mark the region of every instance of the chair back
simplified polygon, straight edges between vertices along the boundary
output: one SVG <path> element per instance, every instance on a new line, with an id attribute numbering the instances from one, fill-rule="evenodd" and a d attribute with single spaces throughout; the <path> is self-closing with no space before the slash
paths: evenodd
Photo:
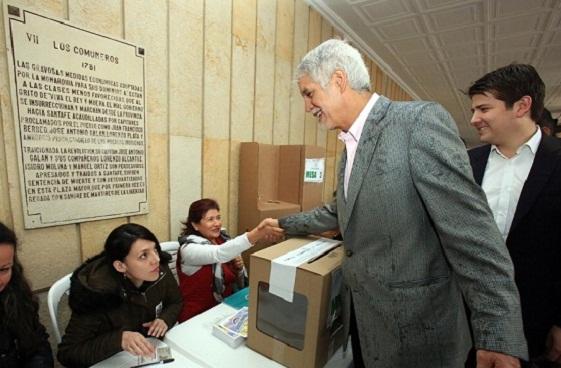
<path id="1" fill-rule="evenodd" d="M 161 249 L 166 252 L 170 254 L 172 257 L 168 264 L 171 271 L 176 279 L 177 281 L 178 279 L 176 266 L 177 254 L 179 247 L 179 242 L 177 241 L 167 241 L 165 242 L 160 242 Z"/>
<path id="2" fill-rule="evenodd" d="M 67 275 L 56 281 L 50 288 L 48 292 L 48 300 L 47 300 L 49 312 L 55 336 L 57 343 L 61 343 L 61 335 L 58 322 L 58 307 L 60 300 L 64 294 L 68 294 L 70 287 L 70 278 L 72 274 L 67 274 Z"/>

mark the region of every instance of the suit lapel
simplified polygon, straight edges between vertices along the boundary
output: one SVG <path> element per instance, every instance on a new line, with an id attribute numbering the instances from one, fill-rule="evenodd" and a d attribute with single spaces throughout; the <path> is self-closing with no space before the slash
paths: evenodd
<path id="1" fill-rule="evenodd" d="M 338 174 L 338 193 L 344 194 L 344 177 L 345 169 L 347 161 L 346 147 L 345 149 L 344 147 L 342 154 L 339 167 Z M 346 203 L 346 199 L 345 199 L 344 195 L 342 197 L 344 202 L 342 203 Z"/>
<path id="2" fill-rule="evenodd" d="M 385 115 L 391 101 L 381 95 L 371 111 L 365 123 L 360 140 L 358 144 L 348 185 L 347 198 L 345 202 L 345 216 L 343 217 L 342 232 L 345 232 L 348 222 L 350 216 L 365 176 L 366 175 L 374 154 L 378 140 L 384 124 L 381 124 L 381 120 Z M 341 191 L 343 191 L 342 181 L 344 180 L 344 165 L 342 171 L 343 175 L 341 178 Z"/>
<path id="3" fill-rule="evenodd" d="M 516 227 L 532 206 L 539 194 L 548 180 L 557 162 L 560 158 L 559 152 L 560 148 L 554 138 L 543 135 L 530 171 L 527 179 L 523 186 L 511 227 L 510 232 Z"/>
<path id="4" fill-rule="evenodd" d="M 480 148 L 476 148 L 471 151 L 469 156 L 474 178 L 477 184 L 481 186 L 491 147 L 490 145 Z"/>
<path id="5" fill-rule="evenodd" d="M 348 219 L 346 213 L 346 200 L 344 194 L 344 175 L 347 158 L 346 153 L 346 147 L 342 152 L 338 171 L 337 186 L 337 205 L 338 219 L 341 233 L 343 234 L 347 224 Z"/>

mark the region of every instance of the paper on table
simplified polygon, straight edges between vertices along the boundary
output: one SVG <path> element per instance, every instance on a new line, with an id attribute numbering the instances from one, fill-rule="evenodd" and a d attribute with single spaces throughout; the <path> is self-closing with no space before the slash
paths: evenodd
<path id="1" fill-rule="evenodd" d="M 156 349 L 156 353 L 154 357 L 149 357 L 137 356 L 137 364 L 130 368 L 135 368 L 148 366 L 163 363 L 171 362 L 175 359 L 172 358 L 171 349 L 164 342 L 160 342 L 166 346 L 159 346 L 151 342 Z"/>
<path id="2" fill-rule="evenodd" d="M 90 368 L 129 368 L 136 365 L 151 362 L 158 362 L 161 360 L 159 358 L 147 359 L 139 359 L 139 357 L 125 351 L 121 351 L 107 359 L 94 365 Z M 150 337 L 148 340 L 155 348 L 161 351 L 165 351 L 170 355 L 165 358 L 170 359 L 171 357 L 171 352 L 167 344 L 160 340 L 155 338 Z"/>
<path id="3" fill-rule="evenodd" d="M 315 260 L 328 251 L 341 243 L 340 241 L 326 238 L 321 238 L 289 252 L 272 260 L 271 265 L 271 270 L 269 280 L 269 292 L 278 296 L 289 302 L 292 302 L 297 267 L 305 263 Z"/>

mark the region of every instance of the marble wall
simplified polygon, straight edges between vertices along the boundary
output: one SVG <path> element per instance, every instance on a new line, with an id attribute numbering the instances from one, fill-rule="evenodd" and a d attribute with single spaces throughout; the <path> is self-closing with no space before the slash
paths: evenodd
<path id="1" fill-rule="evenodd" d="M 323 40 L 342 36 L 325 20 L 302 0 L 10 0 L 11 4 L 22 6 L 46 15 L 67 20 L 78 27 L 130 41 L 146 48 L 145 68 L 148 145 L 149 214 L 24 231 L 23 225 L 15 133 L 9 89 L 7 54 L 4 50 L 0 56 L 0 220 L 15 229 L 20 238 L 20 257 L 36 290 L 45 290 L 57 279 L 71 271 L 83 260 L 99 252 L 107 235 L 114 227 L 127 222 L 137 222 L 150 228 L 162 241 L 176 238 L 190 203 L 203 196 L 216 198 L 221 206 L 225 226 L 233 231 L 237 228 L 238 194 L 238 162 L 240 142 L 249 141 L 277 144 L 311 144 L 325 147 L 327 151 L 325 201 L 330 199 L 335 186 L 335 170 L 338 156 L 342 149 L 335 132 L 329 132 L 319 127 L 314 119 L 304 113 L 303 103 L 293 81 L 292 72 L 303 55 Z M 405 92 L 368 58 L 374 90 L 399 101 L 409 99 Z M 2 18 L 0 43 L 5 51 L 4 18 Z"/>

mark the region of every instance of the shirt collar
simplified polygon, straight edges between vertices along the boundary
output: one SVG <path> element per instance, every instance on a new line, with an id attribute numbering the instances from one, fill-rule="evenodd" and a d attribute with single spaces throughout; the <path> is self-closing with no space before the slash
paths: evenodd
<path id="1" fill-rule="evenodd" d="M 358 143 L 360 139 L 364 126 L 370 112 L 380 96 L 376 93 L 373 93 L 369 100 L 351 126 L 348 132 L 341 131 L 338 136 L 339 139 L 344 142 L 353 141 Z"/>
<path id="2" fill-rule="evenodd" d="M 537 126 L 536 132 L 530 137 L 530 139 L 523 144 L 516 150 L 516 154 L 519 154 L 524 147 L 528 147 L 532 153 L 533 154 L 535 155 L 538 149 L 539 145 L 541 141 L 542 135 L 541 129 Z M 495 151 L 499 155 L 503 156 L 503 155 L 495 144 L 491 146 L 491 151 Z"/>
<path id="3" fill-rule="evenodd" d="M 541 141 L 542 135 L 541 129 L 537 125 L 537 129 L 536 133 L 524 144 L 529 147 L 533 154 L 536 154 L 538 148 Z"/>

